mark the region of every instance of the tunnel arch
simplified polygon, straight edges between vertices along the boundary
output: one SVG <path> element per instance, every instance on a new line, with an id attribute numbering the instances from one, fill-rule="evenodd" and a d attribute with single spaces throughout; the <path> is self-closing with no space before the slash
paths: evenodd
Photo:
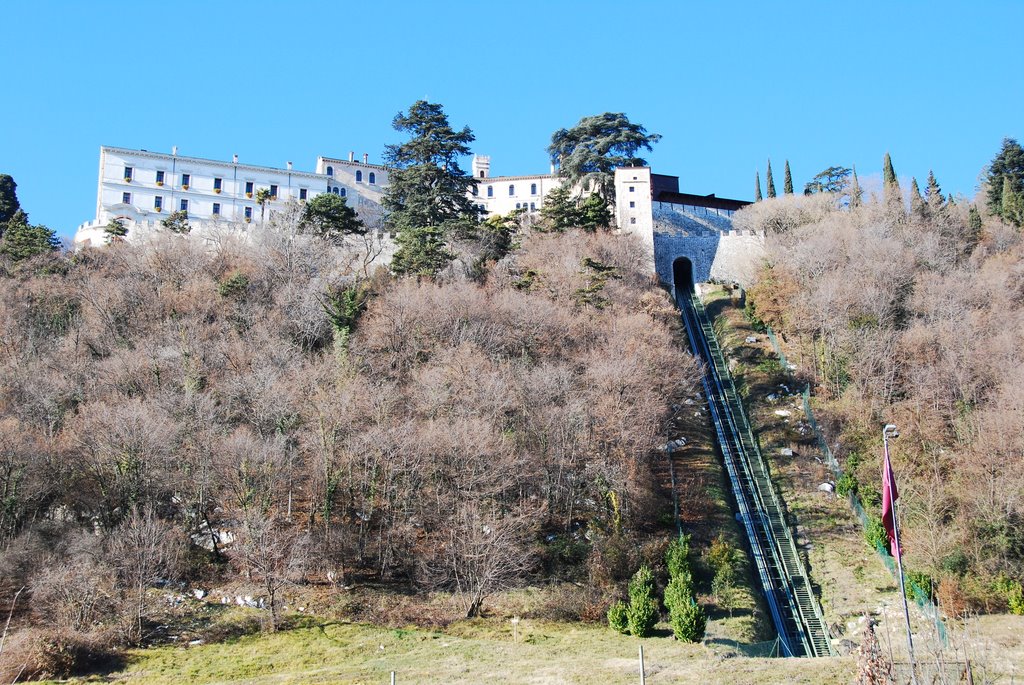
<path id="1" fill-rule="evenodd" d="M 676 293 L 679 294 L 693 292 L 694 286 L 693 263 L 689 257 L 679 256 L 673 262 L 673 287 Z"/>

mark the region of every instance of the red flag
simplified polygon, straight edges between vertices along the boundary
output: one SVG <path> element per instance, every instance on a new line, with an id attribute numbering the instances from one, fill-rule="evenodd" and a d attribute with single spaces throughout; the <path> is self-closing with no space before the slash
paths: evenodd
<path id="1" fill-rule="evenodd" d="M 894 557 L 899 558 L 901 553 L 897 538 L 894 504 L 899 496 L 888 453 L 886 448 L 884 457 L 883 472 L 882 501 L 882 522 L 890 541 L 890 548 Z"/>

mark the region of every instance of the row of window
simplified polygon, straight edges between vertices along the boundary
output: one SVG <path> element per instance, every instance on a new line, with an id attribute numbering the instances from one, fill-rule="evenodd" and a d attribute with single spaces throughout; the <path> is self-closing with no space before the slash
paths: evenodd
<path id="1" fill-rule="evenodd" d="M 536 183 L 532 183 L 530 187 L 530 195 L 538 195 L 538 187 Z M 494 188 L 492 184 L 487 186 L 486 196 L 490 198 L 494 196 Z M 508 187 L 508 193 L 509 197 L 515 196 L 515 185 L 511 183 Z M 472 192 L 474 196 L 478 195 L 478 187 L 475 185 Z"/>
<path id="2" fill-rule="evenodd" d="M 154 199 L 153 209 L 159 212 L 163 210 L 164 206 L 164 200 L 163 196 L 155 196 Z M 189 199 L 181 198 L 179 202 L 178 210 L 185 212 L 189 212 Z M 221 210 L 222 206 L 220 202 L 213 202 L 211 214 L 214 216 L 221 216 L 222 212 Z M 244 206 L 244 216 L 247 221 L 251 220 L 254 209 L 250 206 Z M 131 204 L 132 196 L 131 192 L 122 192 L 122 204 Z M 305 192 L 302 188 L 301 199 L 306 199 Z"/>
<path id="3" fill-rule="evenodd" d="M 363 182 L 363 174 L 362 170 L 357 169 L 355 173 L 355 180 L 358 184 Z M 371 186 L 376 184 L 376 177 L 375 172 L 368 172 L 368 182 Z M 326 175 L 330 177 L 334 177 L 334 170 L 333 166 L 326 166 Z"/>
<path id="4" fill-rule="evenodd" d="M 191 184 L 191 174 L 183 172 L 180 176 L 180 184 L 183 189 L 187 190 Z M 219 177 L 213 177 L 213 188 L 214 192 L 219 194 L 223 188 L 223 178 Z M 129 183 L 134 179 L 134 169 L 130 166 L 124 166 L 124 180 Z M 247 196 L 252 197 L 255 189 L 255 183 L 252 181 L 245 181 L 245 192 Z M 156 184 L 161 187 L 165 182 L 165 172 L 162 170 L 156 170 Z M 277 184 L 269 184 L 269 190 L 271 199 L 277 199 L 279 188 Z M 307 189 L 301 187 L 299 190 L 300 194 L 299 199 L 306 199 L 307 193 Z"/>

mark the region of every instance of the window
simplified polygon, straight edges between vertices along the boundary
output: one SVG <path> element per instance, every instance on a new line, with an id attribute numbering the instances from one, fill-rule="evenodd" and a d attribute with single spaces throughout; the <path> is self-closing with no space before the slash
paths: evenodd
<path id="1" fill-rule="evenodd" d="M 344 188 L 340 188 L 340 194 L 338 189 L 336 187 L 335 192 L 337 193 L 342 197 L 346 197 L 348 191 Z"/>
<path id="2" fill-rule="evenodd" d="M 478 186 L 474 184 L 472 188 L 472 192 L 473 196 L 478 196 L 479 192 L 479 188 Z"/>
<path id="3" fill-rule="evenodd" d="M 215 192 L 220 192 L 222 189 L 222 178 L 214 178 L 213 188 Z"/>
<path id="4" fill-rule="evenodd" d="M 357 170 L 355 175 L 355 179 L 357 183 L 363 182 L 362 181 L 362 172 L 361 170 Z"/>
<path id="5" fill-rule="evenodd" d="M 521 203 L 516 203 L 516 208 L 517 210 L 521 208 Z"/>
<path id="6" fill-rule="evenodd" d="M 162 170 L 156 170 L 156 183 L 158 186 L 162 186 L 164 182 L 165 178 L 165 172 Z"/>
<path id="7" fill-rule="evenodd" d="M 336 195 L 340 195 L 338 187 L 335 187 L 329 191 Z"/>
<path id="8" fill-rule="evenodd" d="M 187 199 L 181 199 L 180 202 L 180 211 L 182 211 L 187 213 L 188 212 L 189 200 Z"/>
<path id="9" fill-rule="evenodd" d="M 369 175 L 369 184 L 376 184 L 375 172 L 370 172 Z"/>
<path id="10" fill-rule="evenodd" d="M 218 217 L 221 213 L 221 205 L 222 204 L 214 202 L 212 206 L 212 214 Z"/>
<path id="11" fill-rule="evenodd" d="M 277 199 L 278 191 L 278 186 L 273 184 L 270 187 L 270 197 L 273 201 Z"/>
<path id="12" fill-rule="evenodd" d="M 122 203 L 125 204 L 131 204 L 131 193 L 129 192 L 123 192 L 122 195 Z"/>
<path id="13" fill-rule="evenodd" d="M 328 176 L 332 176 L 334 175 L 334 171 L 333 166 L 327 166 L 326 169 L 326 175 Z"/>
<path id="14" fill-rule="evenodd" d="M 300 188 L 299 191 L 299 199 L 302 200 L 306 200 L 308 195 L 308 192 L 306 188 Z"/>
<path id="15" fill-rule="evenodd" d="M 481 178 L 485 178 L 486 174 L 487 173 L 483 170 L 480 170 L 479 173 L 479 177 Z"/>
<path id="16" fill-rule="evenodd" d="M 190 184 L 190 174 L 183 173 L 181 176 L 181 184 L 183 188 L 187 189 Z"/>
<path id="17" fill-rule="evenodd" d="M 631 217 L 630 220 L 630 224 L 636 224 L 636 217 Z"/>
<path id="18" fill-rule="evenodd" d="M 493 186 L 488 186 L 487 189 L 487 197 L 493 197 Z"/>
<path id="19" fill-rule="evenodd" d="M 531 195 L 537 195 L 537 185 L 538 184 L 535 183 L 531 184 Z"/>
<path id="20" fill-rule="evenodd" d="M 629 203 L 629 207 L 631 208 L 635 208 L 635 201 L 630 201 Z"/>
<path id="21" fill-rule="evenodd" d="M 510 197 L 514 196 L 515 192 L 515 188 L 514 184 L 510 184 L 509 187 L 509 191 L 508 193 Z"/>
<path id="22" fill-rule="evenodd" d="M 530 204 L 530 210 L 533 211 L 536 209 L 535 204 L 536 203 L 532 202 Z"/>
<path id="23" fill-rule="evenodd" d="M 163 203 L 163 196 L 156 196 L 154 199 L 154 209 L 157 211 L 162 211 Z"/>
<path id="24" fill-rule="evenodd" d="M 251 197 L 253 193 L 254 187 L 254 182 L 249 181 L 245 183 L 245 192 L 247 196 Z"/>
<path id="25" fill-rule="evenodd" d="M 251 221 L 252 217 L 252 207 L 248 206 L 244 208 L 244 218 L 246 222 Z"/>
<path id="26" fill-rule="evenodd" d="M 125 166 L 124 169 L 124 179 L 127 183 L 133 180 L 133 167 Z"/>
<path id="27" fill-rule="evenodd" d="M 635 191 L 635 187 L 633 186 L 629 186 L 628 192 L 633 192 Z"/>

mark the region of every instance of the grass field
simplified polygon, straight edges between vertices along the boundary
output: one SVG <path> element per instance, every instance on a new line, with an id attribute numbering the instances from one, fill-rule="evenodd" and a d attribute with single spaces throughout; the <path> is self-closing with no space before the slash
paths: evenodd
<path id="1" fill-rule="evenodd" d="M 592 625 L 522 621 L 518 627 L 518 642 L 514 642 L 511 623 L 484 619 L 455 623 L 444 632 L 415 629 L 389 629 L 334 621 L 267 635 L 257 635 L 219 644 L 190 647 L 165 647 L 129 652 L 123 671 L 73 682 L 184 683 L 387 683 L 392 670 L 400 683 L 599 683 L 603 685 L 639 682 L 638 647 L 644 645 L 647 683 L 826 683 L 849 682 L 855 673 L 852 657 L 823 660 L 728 658 L 736 654 L 726 647 L 682 644 L 664 635 L 641 640 L 616 634 L 606 628 Z"/>

